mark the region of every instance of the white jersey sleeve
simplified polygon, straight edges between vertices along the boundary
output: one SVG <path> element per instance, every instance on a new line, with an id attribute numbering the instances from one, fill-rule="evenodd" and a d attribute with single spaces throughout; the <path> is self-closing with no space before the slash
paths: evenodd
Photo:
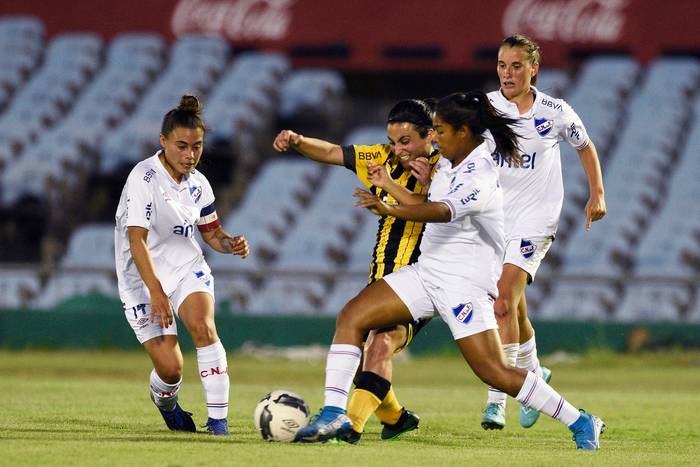
<path id="1" fill-rule="evenodd" d="M 570 105 L 561 99 L 560 101 L 562 108 L 562 119 L 564 124 L 562 124 L 559 135 L 577 150 L 583 149 L 589 144 L 590 140 L 586 130 L 580 118 Z"/>
<path id="2" fill-rule="evenodd" d="M 485 206 L 489 205 L 490 199 L 493 192 L 493 178 L 490 173 L 493 169 L 489 166 L 489 161 L 483 159 L 479 159 L 474 162 L 468 162 L 456 176 L 451 188 L 447 194 L 439 199 L 431 200 L 432 201 L 445 203 L 450 209 L 451 213 L 451 221 L 462 219 L 467 216 L 481 211 Z"/>
<path id="3" fill-rule="evenodd" d="M 126 192 L 126 201 L 127 205 L 126 216 L 126 227 L 136 226 L 145 228 L 151 231 L 151 219 L 154 213 L 153 192 L 148 186 L 154 174 L 149 170 L 144 174 L 133 170 L 127 181 Z"/>

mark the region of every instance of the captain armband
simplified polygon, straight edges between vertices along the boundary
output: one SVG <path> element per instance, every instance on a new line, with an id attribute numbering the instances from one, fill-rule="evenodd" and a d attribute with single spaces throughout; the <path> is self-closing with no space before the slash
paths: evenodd
<path id="1" fill-rule="evenodd" d="M 200 217 L 198 223 L 198 228 L 200 232 L 207 232 L 215 230 L 221 226 L 214 204 L 213 203 L 203 208 L 200 213 Z"/>

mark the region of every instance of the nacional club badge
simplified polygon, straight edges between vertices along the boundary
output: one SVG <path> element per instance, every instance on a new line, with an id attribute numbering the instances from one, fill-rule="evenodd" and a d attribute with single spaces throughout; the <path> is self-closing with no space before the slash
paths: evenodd
<path id="1" fill-rule="evenodd" d="M 544 137 L 550 132 L 553 126 L 553 120 L 541 119 L 535 118 L 534 123 L 536 130 L 540 136 Z"/>
<path id="2" fill-rule="evenodd" d="M 528 259 L 529 258 L 533 255 L 537 248 L 537 245 L 533 244 L 530 240 L 525 239 L 521 239 L 520 250 L 520 251 L 524 258 Z"/>
<path id="3" fill-rule="evenodd" d="M 453 313 L 458 321 L 462 322 L 463 324 L 467 324 L 472 319 L 473 313 L 473 306 L 471 302 L 464 304 L 460 304 L 452 309 Z"/>

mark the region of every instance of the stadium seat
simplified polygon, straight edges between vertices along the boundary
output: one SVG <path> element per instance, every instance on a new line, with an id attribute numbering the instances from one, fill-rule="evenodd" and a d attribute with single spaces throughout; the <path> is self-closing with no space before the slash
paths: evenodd
<path id="1" fill-rule="evenodd" d="M 111 132 L 101 148 L 101 172 L 107 174 L 124 165 L 130 165 L 151 155 L 158 147 L 158 137 L 163 116 L 167 111 L 177 105 L 181 96 L 187 93 L 193 93 L 203 98 L 206 97 L 228 62 L 229 46 L 227 42 L 220 38 L 204 36 L 185 36 L 178 39 L 172 47 L 167 68 L 156 75 L 156 81 L 142 96 L 134 113 L 130 115 L 127 121 L 116 130 Z M 143 47 L 144 53 L 151 54 L 157 41 L 149 41 L 153 43 Z"/>
<path id="2" fill-rule="evenodd" d="M 61 261 L 61 268 L 93 268 L 108 271 L 112 271 L 115 266 L 114 248 L 115 228 L 114 224 L 109 223 L 107 224 L 85 224 L 76 229 L 72 234 L 68 244 L 67 252 Z"/>
<path id="3" fill-rule="evenodd" d="M 336 276 L 335 286 L 323 301 L 320 311 L 321 314 L 334 316 L 338 314 L 347 303 L 351 299 L 357 295 L 367 284 L 367 275 L 357 274 L 344 274 Z"/>
<path id="4" fill-rule="evenodd" d="M 671 284 L 657 283 L 632 283 L 626 287 L 625 297 L 618 306 L 616 311 L 613 315 L 613 319 L 626 322 L 680 321 L 683 311 L 688 309 L 691 304 L 692 293 L 688 287 Z"/>
<path id="5" fill-rule="evenodd" d="M 246 311 L 252 314 L 292 314 L 317 315 L 321 298 L 326 293 L 323 284 L 313 275 L 305 275 L 297 274 L 293 276 L 268 277 L 263 287 L 254 294 L 248 303 Z"/>
<path id="6" fill-rule="evenodd" d="M 300 69 L 292 72 L 283 83 L 281 94 L 282 98 L 280 109 L 280 117 L 289 119 L 303 112 L 310 112 L 315 115 L 330 118 L 339 112 L 339 100 L 345 93 L 345 83 L 340 73 L 334 70 L 318 69 Z"/>
<path id="7" fill-rule="evenodd" d="M 321 188 L 314 191 L 311 195 L 310 206 L 306 212 L 300 213 L 298 221 L 284 240 L 281 248 L 279 260 L 274 267 L 279 270 L 289 271 L 307 268 L 321 272 L 332 272 L 336 267 L 327 255 L 327 250 L 339 234 L 339 229 L 359 208 L 354 206 L 352 195 L 354 189 L 359 183 L 353 173 L 342 167 L 328 167 Z"/>
<path id="8" fill-rule="evenodd" d="M 350 131 L 344 140 L 344 145 L 366 145 L 383 144 L 388 143 L 387 130 L 386 126 L 382 125 L 369 125 L 358 127 Z"/>
<path id="9" fill-rule="evenodd" d="M 43 309 L 50 308 L 65 300 L 85 295 L 98 293 L 107 296 L 116 297 L 118 293 L 116 276 L 113 271 L 99 273 L 97 272 L 77 272 L 59 271 L 51 277 L 36 299 L 32 302 L 32 306 L 38 308 Z"/>
<path id="10" fill-rule="evenodd" d="M 549 320 L 570 320 L 583 321 L 608 319 L 611 309 L 615 306 L 617 295 L 613 288 L 603 283 L 582 280 L 575 282 L 563 282 L 555 284 L 553 293 L 536 314 L 538 319 Z"/>
<path id="11" fill-rule="evenodd" d="M 40 292 L 40 282 L 36 272 L 24 269 L 6 270 L 3 268 L 0 272 L 0 309 L 6 308 L 10 309 L 15 308 L 25 308 L 29 306 L 33 299 Z"/>

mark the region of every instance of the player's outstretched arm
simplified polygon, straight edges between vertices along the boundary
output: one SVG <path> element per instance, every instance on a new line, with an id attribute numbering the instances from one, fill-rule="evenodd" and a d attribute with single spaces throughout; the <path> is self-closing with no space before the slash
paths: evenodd
<path id="1" fill-rule="evenodd" d="M 589 198 L 586 204 L 585 209 L 586 220 L 585 221 L 585 229 L 589 230 L 592 222 L 596 221 L 603 218 L 607 212 L 604 194 L 604 188 L 601 168 L 596 148 L 591 140 L 588 145 L 577 151 L 581 160 L 589 185 Z"/>
<path id="2" fill-rule="evenodd" d="M 227 232 L 220 226 L 214 230 L 203 232 L 201 232 L 203 240 L 215 250 L 222 253 L 235 255 L 245 259 L 249 254 L 249 245 L 247 240 L 243 235 L 233 236 Z"/>
<path id="3" fill-rule="evenodd" d="M 449 208 L 445 203 L 439 202 L 424 202 L 420 204 L 404 205 L 389 205 L 367 190 L 356 188 L 353 196 L 359 199 L 354 203 L 358 206 L 367 208 L 374 213 L 383 216 L 390 216 L 406 220 L 422 222 L 449 222 L 451 219 L 451 212 Z"/>
<path id="4" fill-rule="evenodd" d="M 152 259 L 147 247 L 147 243 L 148 229 L 141 227 L 132 226 L 127 228 L 129 240 L 131 255 L 141 277 L 149 291 L 151 299 L 151 310 L 150 319 L 153 323 L 157 318 L 162 327 L 166 328 L 173 324 L 173 313 L 171 304 L 167 296 L 164 292 L 161 284 L 156 274 Z"/>
<path id="5" fill-rule="evenodd" d="M 412 192 L 392 179 L 388 173 L 386 166 L 367 161 L 367 178 L 373 185 L 384 190 L 397 200 L 401 204 L 412 205 L 424 203 L 427 199 L 426 195 Z"/>
<path id="6" fill-rule="evenodd" d="M 284 152 L 292 149 L 312 160 L 324 163 L 338 165 L 343 165 L 343 154 L 341 146 L 319 139 L 306 137 L 291 130 L 282 130 L 276 137 L 273 143 L 273 148 L 279 152 Z"/>

